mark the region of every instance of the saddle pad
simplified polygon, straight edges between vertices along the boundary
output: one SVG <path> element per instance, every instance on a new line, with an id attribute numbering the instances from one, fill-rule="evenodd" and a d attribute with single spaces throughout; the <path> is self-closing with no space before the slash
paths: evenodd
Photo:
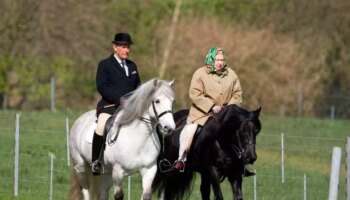
<path id="1" fill-rule="evenodd" d="M 88 130 L 88 132 L 85 136 L 85 140 L 89 143 L 92 144 L 94 133 L 95 130 L 97 126 L 97 123 L 93 123 Z"/>

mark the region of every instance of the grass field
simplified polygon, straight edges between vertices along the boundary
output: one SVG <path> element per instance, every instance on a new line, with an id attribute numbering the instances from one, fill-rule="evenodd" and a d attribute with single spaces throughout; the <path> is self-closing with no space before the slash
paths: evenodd
<path id="1" fill-rule="evenodd" d="M 307 199 L 328 199 L 329 179 L 332 151 L 334 146 L 342 147 L 342 168 L 339 186 L 338 199 L 345 199 L 345 144 L 346 138 L 349 134 L 350 126 L 349 120 L 335 120 L 304 118 L 284 118 L 261 116 L 263 130 L 258 137 L 257 146 L 258 159 L 252 168 L 256 170 L 256 195 L 259 200 L 290 200 L 303 199 L 305 185 Z M 0 166 L 0 199 L 21 199 L 32 200 L 50 198 L 50 159 L 49 152 L 55 154 L 53 174 L 53 199 L 67 199 L 69 188 L 70 167 L 68 167 L 66 141 L 66 119 L 69 119 L 69 128 L 80 113 L 66 112 L 20 112 L 20 150 L 19 193 L 18 197 L 14 197 L 13 181 L 14 171 L 14 155 L 15 111 L 1 111 L 0 116 Z M 140 179 L 139 175 L 132 175 L 131 180 L 131 200 L 140 199 Z M 244 179 L 243 191 L 245 199 L 254 199 L 254 177 Z M 282 132 L 284 139 L 284 183 L 282 183 L 281 150 L 281 140 Z M 194 200 L 200 199 L 199 187 L 197 179 L 189 199 Z M 232 199 L 232 194 L 226 180 L 222 185 L 225 199 Z M 124 183 L 124 190 L 127 198 L 127 182 Z"/>

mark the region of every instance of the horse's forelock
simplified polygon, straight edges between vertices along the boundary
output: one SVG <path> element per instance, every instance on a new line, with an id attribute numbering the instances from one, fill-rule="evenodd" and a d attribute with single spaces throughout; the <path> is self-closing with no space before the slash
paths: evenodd
<path id="1" fill-rule="evenodd" d="M 158 91 L 165 94 L 168 98 L 174 100 L 175 96 L 175 93 L 173 89 L 170 84 L 167 81 L 161 80 L 160 81 L 159 87 Z"/>

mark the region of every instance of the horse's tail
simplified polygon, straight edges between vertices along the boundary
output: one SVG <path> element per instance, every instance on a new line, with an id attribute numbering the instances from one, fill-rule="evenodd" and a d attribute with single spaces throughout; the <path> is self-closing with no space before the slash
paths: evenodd
<path id="1" fill-rule="evenodd" d="M 71 170 L 71 187 L 69 195 L 69 199 L 72 200 L 77 200 L 82 199 L 83 195 L 82 194 L 81 189 L 76 172 L 75 171 L 73 167 Z"/>
<path id="2" fill-rule="evenodd" d="M 156 176 L 153 182 L 152 188 L 156 191 L 159 197 L 163 196 L 163 200 L 178 200 L 183 199 L 186 195 L 186 199 L 187 198 L 191 191 L 193 187 L 194 173 L 193 171 L 187 169 L 182 173 L 181 173 L 177 171 L 171 171 L 162 173 L 158 168 L 158 170 Z"/>

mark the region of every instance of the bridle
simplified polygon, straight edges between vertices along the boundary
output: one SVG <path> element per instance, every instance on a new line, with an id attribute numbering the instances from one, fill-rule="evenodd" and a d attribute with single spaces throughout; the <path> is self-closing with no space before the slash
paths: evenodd
<path id="1" fill-rule="evenodd" d="M 241 135 L 243 135 L 240 133 L 245 131 L 241 130 L 237 130 L 235 133 L 237 137 L 237 143 L 232 143 L 234 144 L 230 145 L 230 149 L 234 152 L 235 156 L 239 159 L 242 159 L 244 153 L 247 146 L 254 145 L 256 145 L 256 141 L 253 139 L 255 138 L 250 136 L 253 134 L 254 134 L 252 129 L 249 125 L 250 128 L 249 133 L 249 139 L 248 143 L 243 146 L 241 140 L 242 139 Z M 222 126 L 222 125 L 218 119 L 215 116 L 213 117 L 219 125 L 221 128 Z M 241 127 L 246 123 L 248 123 L 251 121 L 247 119 L 246 120 L 242 122 Z"/>
<path id="2" fill-rule="evenodd" d="M 241 141 L 242 137 L 242 132 L 246 132 L 243 130 L 239 130 L 236 132 L 237 140 L 238 141 L 236 145 L 236 143 L 233 143 L 231 146 L 231 148 L 236 155 L 238 159 L 242 159 L 242 157 L 244 153 L 247 146 L 256 145 L 256 142 L 252 136 L 252 134 L 254 134 L 252 129 L 250 125 L 249 128 L 249 132 L 248 136 L 249 138 L 248 143 L 243 146 Z M 246 123 L 247 123 L 251 122 L 249 120 L 245 120 L 241 125 L 242 126 Z"/>
<path id="3" fill-rule="evenodd" d="M 157 100 L 153 100 L 152 103 L 153 113 L 154 111 L 155 117 L 155 122 L 154 127 L 149 128 L 151 133 L 153 129 L 158 127 L 162 132 L 166 132 L 167 133 L 171 130 L 166 129 L 165 130 L 162 126 L 161 127 L 159 122 L 161 117 L 168 113 L 171 113 L 172 115 L 172 110 L 166 110 L 162 112 L 159 115 L 158 113 L 155 106 L 155 101 Z M 138 118 L 143 122 L 148 125 L 151 125 L 152 124 L 152 120 L 147 118 L 142 117 Z M 148 127 L 150 126 L 146 126 Z"/>

